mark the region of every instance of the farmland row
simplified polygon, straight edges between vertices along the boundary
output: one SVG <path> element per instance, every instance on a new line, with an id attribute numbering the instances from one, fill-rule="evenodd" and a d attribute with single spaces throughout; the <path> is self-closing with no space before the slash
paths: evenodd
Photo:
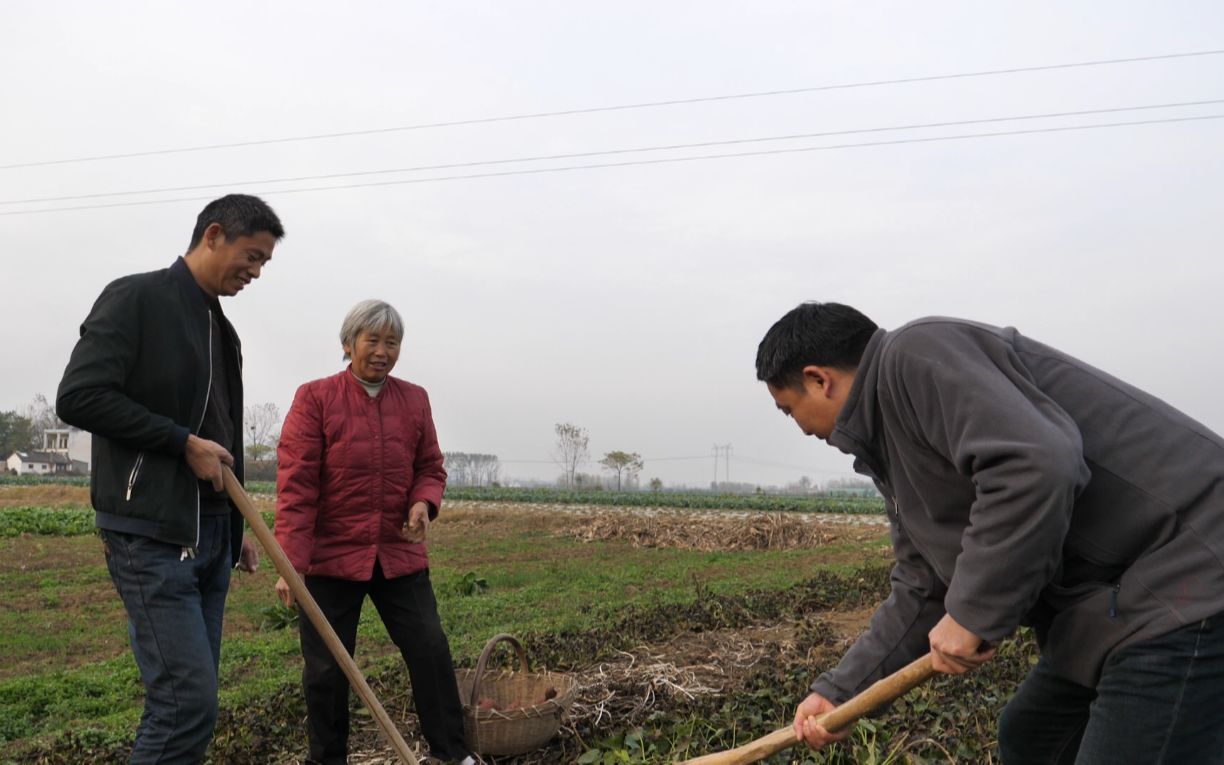
<path id="1" fill-rule="evenodd" d="M 753 494 L 749 495 L 690 492 L 653 491 L 647 492 L 578 491 L 548 488 L 487 487 L 447 487 L 446 499 L 484 503 L 507 502 L 558 505 L 585 505 L 641 508 L 660 507 L 691 509 L 738 510 L 762 512 L 805 512 L 851 514 L 883 514 L 883 505 L 880 497 Z M 49 485 L 88 486 L 88 479 L 79 477 L 63 478 L 46 478 L 26 476 L 0 476 L 0 487 Z M 247 491 L 253 495 L 275 496 L 274 483 L 253 481 L 247 484 Z"/>

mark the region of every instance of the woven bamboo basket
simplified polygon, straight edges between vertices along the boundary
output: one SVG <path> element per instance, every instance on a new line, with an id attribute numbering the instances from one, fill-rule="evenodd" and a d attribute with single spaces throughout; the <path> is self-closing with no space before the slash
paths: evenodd
<path id="1" fill-rule="evenodd" d="M 539 748 L 557 734 L 562 716 L 576 695 L 577 683 L 571 675 L 545 671 L 531 673 L 524 648 L 515 638 L 507 634 L 499 634 L 490 639 L 485 646 L 474 670 L 457 670 L 456 675 L 463 712 L 466 742 L 474 753 L 484 755 L 508 755 L 519 754 Z M 487 671 L 486 667 L 495 647 L 501 642 L 509 643 L 517 653 L 520 670 Z M 486 699 L 492 701 L 496 708 L 480 708 L 480 702 Z M 555 691 L 555 696 L 544 699 L 549 690 Z"/>

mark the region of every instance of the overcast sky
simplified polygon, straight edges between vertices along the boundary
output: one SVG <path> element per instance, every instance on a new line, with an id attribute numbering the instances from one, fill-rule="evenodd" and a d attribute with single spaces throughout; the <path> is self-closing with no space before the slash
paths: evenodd
<path id="1" fill-rule="evenodd" d="M 355 301 L 376 296 L 397 305 L 408 325 L 397 374 L 429 389 L 443 449 L 499 454 L 505 476 L 552 478 L 553 424 L 567 420 L 589 429 L 593 459 L 614 448 L 643 454 L 645 478 L 702 486 L 714 478 L 713 444 L 732 444 L 731 480 L 770 484 L 849 475 L 849 460 L 784 420 L 753 373 L 755 347 L 770 323 L 803 299 L 847 301 L 888 328 L 934 313 L 1010 325 L 1137 384 L 1222 432 L 1224 119 L 289 193 L 290 189 L 580 165 L 1223 114 L 1224 104 L 797 139 L 653 152 L 279 183 L 274 179 L 658 146 L 1224 99 L 1224 55 L 788 94 L 29 167 L 19 164 L 599 107 L 1224 49 L 1224 6 L 1217 2 L 980 3 L 420 2 L 27 2 L 0 4 L 0 82 L 0 319 L 0 409 L 22 408 L 39 392 L 52 398 L 79 327 L 101 287 L 118 275 L 168 266 L 186 247 L 195 216 L 208 199 L 232 191 L 261 194 L 280 214 L 288 233 L 259 281 L 223 305 L 244 341 L 247 401 L 288 407 L 298 384 L 342 369 L 338 325 Z M 18 200 L 204 185 L 214 188 L 22 204 Z M 48 208 L 182 199 L 187 201 L 34 214 Z"/>

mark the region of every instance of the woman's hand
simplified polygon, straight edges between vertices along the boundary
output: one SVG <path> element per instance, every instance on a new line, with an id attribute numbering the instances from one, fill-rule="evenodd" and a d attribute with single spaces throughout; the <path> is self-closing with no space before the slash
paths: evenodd
<path id="1" fill-rule="evenodd" d="M 293 593 L 284 577 L 279 577 L 275 585 L 275 590 L 282 603 L 287 607 L 292 608 L 295 606 L 295 599 Z"/>
<path id="2" fill-rule="evenodd" d="M 259 566 L 259 557 L 258 548 L 253 540 L 248 536 L 244 536 L 241 547 L 239 561 L 237 565 L 237 570 L 249 573 L 257 573 Z"/>
<path id="3" fill-rule="evenodd" d="M 408 519 L 401 532 L 402 537 L 407 541 L 413 543 L 425 543 L 429 521 L 429 504 L 422 501 L 413 504 L 410 509 Z"/>

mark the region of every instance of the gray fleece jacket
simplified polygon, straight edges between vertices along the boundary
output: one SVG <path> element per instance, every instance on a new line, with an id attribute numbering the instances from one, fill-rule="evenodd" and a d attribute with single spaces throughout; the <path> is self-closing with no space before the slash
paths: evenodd
<path id="1" fill-rule="evenodd" d="M 868 343 L 850 393 L 828 442 L 856 458 L 855 470 L 873 478 L 886 499 L 896 557 L 891 594 L 836 668 L 819 676 L 811 689 L 838 703 L 929 650 L 927 634 L 945 612 L 985 641 L 999 641 L 1023 623 L 1034 627 L 1043 653 L 1064 678 L 1093 687 L 1110 652 L 1224 611 L 1224 439 L 1157 398 L 1015 331 L 948 318 L 927 318 L 893 331 L 878 330 Z"/>

